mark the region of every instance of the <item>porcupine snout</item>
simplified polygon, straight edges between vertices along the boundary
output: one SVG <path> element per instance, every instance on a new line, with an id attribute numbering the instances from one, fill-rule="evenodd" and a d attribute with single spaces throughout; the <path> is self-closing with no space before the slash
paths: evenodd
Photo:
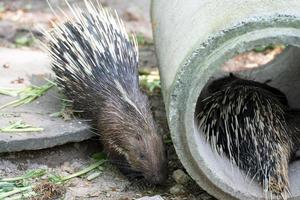
<path id="1" fill-rule="evenodd" d="M 163 184 L 167 178 L 167 171 L 164 169 L 167 167 L 161 167 L 163 168 L 159 169 L 156 171 L 148 175 L 146 174 L 144 175 L 146 180 L 148 180 L 150 183 L 155 184 Z"/>
<path id="2" fill-rule="evenodd" d="M 147 181 L 148 179 L 150 183 L 155 184 L 162 184 L 166 181 L 168 172 L 167 171 L 167 161 L 166 157 L 165 152 L 153 152 L 154 154 L 152 155 L 156 155 L 158 156 L 158 160 L 157 158 L 153 159 L 151 164 L 149 170 L 145 170 L 144 175 L 144 176 Z M 156 154 L 159 153 L 160 155 Z"/>
<path id="3" fill-rule="evenodd" d="M 163 143 L 162 138 L 157 134 L 155 129 L 151 129 L 153 130 L 141 136 L 139 140 L 133 141 L 131 139 L 130 143 L 137 149 L 134 151 L 129 151 L 127 156 L 134 170 L 141 172 L 144 178 L 153 184 L 162 184 L 167 178 L 167 162 L 165 149 Z"/>
<path id="4" fill-rule="evenodd" d="M 167 171 L 167 166 L 166 159 L 160 159 L 164 162 L 162 163 L 157 163 L 155 167 L 153 167 L 153 169 L 151 173 L 146 173 L 144 174 L 145 178 L 146 179 L 153 184 L 162 184 L 166 181 L 168 172 Z"/>

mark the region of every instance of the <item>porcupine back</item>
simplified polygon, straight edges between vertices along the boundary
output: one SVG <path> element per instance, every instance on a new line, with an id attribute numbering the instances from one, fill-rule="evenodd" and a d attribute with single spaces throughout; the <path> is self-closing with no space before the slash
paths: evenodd
<path id="1" fill-rule="evenodd" d="M 130 39 L 121 20 L 111 10 L 105 9 L 99 4 L 95 5 L 89 1 L 85 1 L 86 10 L 77 7 L 69 6 L 74 18 L 69 20 L 63 24 L 58 24 L 47 36 L 49 43 L 48 50 L 50 54 L 52 63 L 52 68 L 56 76 L 57 85 L 62 88 L 67 97 L 72 100 L 75 108 L 83 111 L 85 117 L 92 119 L 103 143 L 105 149 L 111 161 L 118 165 L 120 169 L 127 173 L 128 171 L 142 176 L 152 183 L 162 183 L 166 178 L 166 161 L 164 148 L 161 135 L 157 133 L 147 96 L 139 89 L 138 70 L 138 49 L 136 41 L 133 37 Z"/>
<path id="2" fill-rule="evenodd" d="M 209 88 L 210 94 L 202 100 L 199 106 L 201 110 L 198 117 L 199 121 L 199 126 L 211 146 L 220 154 L 225 153 L 233 163 L 235 163 L 239 168 L 243 169 L 250 178 L 255 177 L 262 185 L 265 192 L 270 191 L 278 195 L 285 196 L 288 191 L 288 165 L 293 149 L 293 145 L 291 141 L 288 137 L 288 128 L 285 114 L 287 110 L 287 100 L 283 93 L 278 90 L 267 85 L 252 81 L 244 80 L 232 76 L 214 81 Z"/>
<path id="3" fill-rule="evenodd" d="M 138 68 L 138 50 L 134 39 L 130 40 L 121 21 L 115 16 L 103 9 L 98 14 L 96 9 L 91 4 L 87 4 L 88 11 L 85 13 L 79 9 L 72 9 L 76 17 L 77 23 L 66 22 L 65 24 L 60 26 L 51 33 L 50 42 L 51 54 L 53 62 L 52 68 L 56 75 L 58 84 L 63 89 L 67 96 L 73 100 L 76 107 L 88 113 L 94 113 L 90 116 L 94 116 L 100 112 L 101 104 L 110 98 L 117 102 L 124 101 L 122 92 L 126 93 L 132 98 L 139 97 L 135 95 L 139 90 L 137 66 Z M 116 18 L 116 20 L 111 20 L 111 18 Z M 116 88 L 122 88 L 121 91 Z"/>

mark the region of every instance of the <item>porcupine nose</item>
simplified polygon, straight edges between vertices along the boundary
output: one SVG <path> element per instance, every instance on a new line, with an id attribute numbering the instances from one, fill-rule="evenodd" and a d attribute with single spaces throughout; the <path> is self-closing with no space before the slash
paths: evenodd
<path id="1" fill-rule="evenodd" d="M 164 183 L 166 181 L 167 177 L 167 168 L 166 166 L 162 166 L 161 169 L 157 170 L 153 173 L 151 174 L 147 177 L 145 178 L 147 179 L 153 184 L 159 185 Z"/>
<path id="2" fill-rule="evenodd" d="M 168 177 L 164 174 L 158 174 L 158 173 L 154 175 L 148 180 L 152 183 L 158 185 L 162 184 L 166 181 L 166 177 Z"/>

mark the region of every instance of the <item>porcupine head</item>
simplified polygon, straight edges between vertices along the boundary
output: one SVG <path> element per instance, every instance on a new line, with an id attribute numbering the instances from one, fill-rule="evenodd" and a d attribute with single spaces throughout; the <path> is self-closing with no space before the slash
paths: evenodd
<path id="1" fill-rule="evenodd" d="M 68 98 L 73 101 L 74 107 L 83 111 L 87 117 L 93 120 L 104 147 L 112 163 L 115 163 L 121 169 L 132 175 L 142 176 L 151 183 L 162 183 L 166 177 L 166 160 L 164 147 L 161 135 L 158 134 L 154 123 L 147 96 L 139 89 L 138 70 L 138 49 L 136 40 L 129 37 L 122 22 L 119 18 L 116 13 L 102 7 L 99 3 L 93 4 L 89 1 L 85 1 L 86 9 L 68 5 L 72 14 L 72 19 L 66 16 L 67 22 L 61 24 L 57 24 L 53 30 L 46 35 L 49 42 L 48 49 L 52 63 L 52 68 L 55 73 L 58 86 L 62 88 Z"/>

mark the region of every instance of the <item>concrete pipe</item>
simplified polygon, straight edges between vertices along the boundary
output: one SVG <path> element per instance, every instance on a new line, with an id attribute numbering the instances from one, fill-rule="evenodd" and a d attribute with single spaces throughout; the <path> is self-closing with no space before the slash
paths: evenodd
<path id="1" fill-rule="evenodd" d="M 287 96 L 291 106 L 300 108 L 300 48 L 300 0 L 250 0 L 244 1 L 232 0 L 152 0 L 152 18 L 154 37 L 159 65 L 164 99 L 166 106 L 168 121 L 172 137 L 178 156 L 188 172 L 197 183 L 208 192 L 219 199 L 265 199 L 261 186 L 251 179 L 229 162 L 227 158 L 221 157 L 212 151 L 209 145 L 204 141 L 202 133 L 198 131 L 195 119 L 197 102 L 203 89 L 210 80 L 222 76 L 227 73 L 221 67 L 224 62 L 236 55 L 250 50 L 258 46 L 273 44 L 283 44 L 294 47 L 288 48 L 269 64 L 253 70 L 243 72 L 239 74 L 245 78 L 263 82 L 268 80 L 270 85 L 283 91 Z M 300 199 L 300 162 L 292 162 L 289 168 L 291 199 Z"/>

